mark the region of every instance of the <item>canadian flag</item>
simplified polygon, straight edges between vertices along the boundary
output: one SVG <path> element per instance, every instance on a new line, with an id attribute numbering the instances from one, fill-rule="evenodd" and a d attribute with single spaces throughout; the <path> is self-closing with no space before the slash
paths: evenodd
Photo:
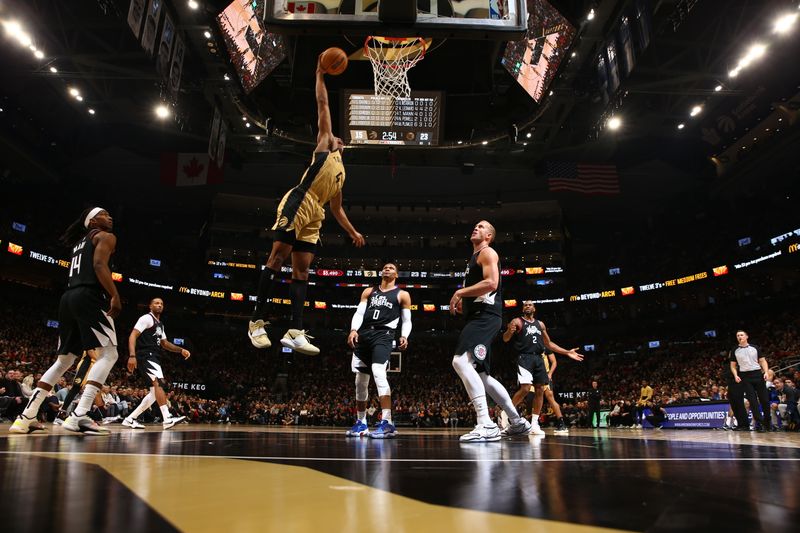
<path id="1" fill-rule="evenodd" d="M 196 186 L 223 183 L 223 170 L 212 161 L 207 153 L 163 153 L 161 159 L 161 182 L 166 185 L 179 186 Z"/>
<path id="2" fill-rule="evenodd" d="M 288 11 L 292 13 L 297 13 L 301 14 L 308 13 L 315 13 L 316 6 L 316 2 L 288 2 Z"/>

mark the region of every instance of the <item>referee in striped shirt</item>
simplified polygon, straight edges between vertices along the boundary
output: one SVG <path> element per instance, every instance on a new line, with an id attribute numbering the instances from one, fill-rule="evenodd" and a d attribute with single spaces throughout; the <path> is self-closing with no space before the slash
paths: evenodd
<path id="1" fill-rule="evenodd" d="M 766 385 L 769 370 L 767 361 L 757 347 L 748 343 L 748 334 L 743 330 L 737 330 L 736 335 L 738 344 L 730 353 L 730 366 L 735 382 L 743 385 L 744 393 L 750 404 L 750 408 L 759 431 L 768 431 L 772 430 L 770 423 L 770 410 L 769 397 Z M 762 412 L 758 411 L 760 403 Z"/>

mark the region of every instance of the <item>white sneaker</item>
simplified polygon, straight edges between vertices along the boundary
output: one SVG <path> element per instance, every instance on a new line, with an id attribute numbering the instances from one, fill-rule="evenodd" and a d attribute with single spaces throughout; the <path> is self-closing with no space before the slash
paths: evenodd
<path id="1" fill-rule="evenodd" d="M 249 322 L 248 337 L 253 345 L 255 347 L 261 349 L 268 349 L 272 344 L 265 330 L 265 321 L 260 319 L 258 320 Z"/>
<path id="2" fill-rule="evenodd" d="M 488 442 L 499 441 L 501 438 L 500 431 L 497 425 L 493 423 L 488 424 L 478 424 L 471 432 L 461 436 L 460 439 L 461 442 Z"/>
<path id="3" fill-rule="evenodd" d="M 530 422 L 524 418 L 520 418 L 520 420 L 515 424 L 510 424 L 504 429 L 500 433 L 501 437 L 511 437 L 521 435 L 528 435 L 532 427 Z"/>
<path id="4" fill-rule="evenodd" d="M 44 431 L 45 429 L 44 425 L 35 420 L 30 420 L 22 416 L 18 416 L 9 428 L 9 433 L 28 434 L 37 431 Z"/>
<path id="5" fill-rule="evenodd" d="M 137 421 L 137 420 L 129 418 L 125 418 L 122 423 L 123 426 L 128 427 L 132 429 L 145 429 L 145 426 Z"/>
<path id="6" fill-rule="evenodd" d="M 66 419 L 62 425 L 63 428 L 69 431 L 91 435 L 110 435 L 110 431 L 97 425 L 88 415 L 79 416 L 73 413 Z"/>
<path id="7" fill-rule="evenodd" d="M 300 353 L 306 355 L 318 355 L 320 351 L 317 347 L 311 344 L 308 340 L 314 338 L 306 334 L 305 330 L 289 329 L 281 340 L 282 345 Z"/>
<path id="8" fill-rule="evenodd" d="M 539 436 L 545 436 L 546 434 L 541 428 L 538 423 L 534 424 L 533 424 L 530 430 L 529 434 Z"/>
<path id="9" fill-rule="evenodd" d="M 187 418 L 184 416 L 171 416 L 165 420 L 164 419 L 163 425 L 163 429 L 169 429 Z"/>

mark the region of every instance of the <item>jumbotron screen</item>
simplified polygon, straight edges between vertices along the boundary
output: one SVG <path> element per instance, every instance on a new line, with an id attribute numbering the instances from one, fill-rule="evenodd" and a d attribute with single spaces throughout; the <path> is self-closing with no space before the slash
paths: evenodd
<path id="1" fill-rule="evenodd" d="M 395 98 L 375 95 L 371 92 L 366 91 L 345 90 L 343 93 L 344 103 L 343 123 L 344 141 L 348 144 L 437 146 L 439 141 L 442 106 L 442 93 L 437 91 L 412 91 L 409 98 Z"/>
<path id="2" fill-rule="evenodd" d="M 217 17 L 229 54 L 236 68 L 246 92 L 250 92 L 286 58 L 285 36 L 266 31 L 262 25 L 261 18 L 254 10 L 252 0 L 234 0 Z"/>
<path id="3" fill-rule="evenodd" d="M 560 65 L 576 34 L 575 28 L 554 8 L 545 0 L 527 0 L 528 20 L 528 31 L 526 37 L 520 41 L 508 42 L 501 63 L 529 95 L 538 103 L 551 83 Z"/>

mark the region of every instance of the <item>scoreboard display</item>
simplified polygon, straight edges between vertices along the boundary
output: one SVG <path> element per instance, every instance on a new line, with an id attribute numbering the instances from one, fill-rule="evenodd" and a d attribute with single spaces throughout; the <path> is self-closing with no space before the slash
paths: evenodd
<path id="1" fill-rule="evenodd" d="M 442 91 L 412 91 L 409 98 L 395 98 L 387 96 L 377 96 L 370 92 L 364 91 L 344 90 L 343 94 L 344 100 L 344 141 L 348 144 L 383 145 L 438 146 L 442 108 Z"/>

